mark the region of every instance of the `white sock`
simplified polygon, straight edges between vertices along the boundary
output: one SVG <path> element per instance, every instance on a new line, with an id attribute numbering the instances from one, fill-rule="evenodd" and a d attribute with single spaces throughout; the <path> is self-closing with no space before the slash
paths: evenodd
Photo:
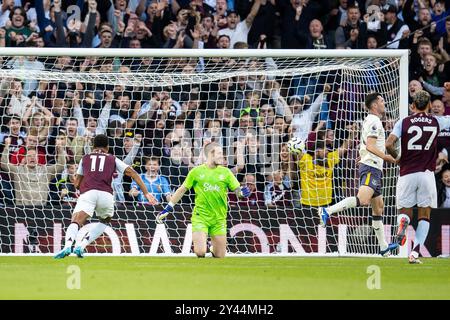
<path id="1" fill-rule="evenodd" d="M 381 250 L 385 250 L 388 246 L 387 241 L 386 243 L 385 237 L 384 226 L 382 220 L 376 220 L 372 219 L 372 226 L 374 230 L 376 236 L 378 240 Z"/>
<path id="2" fill-rule="evenodd" d="M 356 207 L 357 205 L 357 198 L 355 197 L 348 197 L 337 203 L 327 208 L 326 209 L 329 215 L 340 212 L 347 209 Z"/>
<path id="3" fill-rule="evenodd" d="M 410 219 L 408 215 L 404 214 L 399 214 L 397 217 L 397 224 L 399 225 L 402 218 L 405 218 L 408 224 L 410 224 Z"/>
<path id="4" fill-rule="evenodd" d="M 414 243 L 413 247 L 415 252 L 416 250 L 419 254 L 420 246 L 424 244 L 428 234 L 429 230 L 430 224 L 428 220 L 421 220 L 418 222 L 418 226 L 415 235 Z"/>
<path id="5" fill-rule="evenodd" d="M 83 240 L 80 246 L 81 246 L 83 250 L 85 249 L 87 245 L 88 245 L 94 241 L 101 235 L 102 235 L 107 226 L 106 224 L 99 222 L 93 226 L 86 238 L 84 239 Z"/>
<path id="6" fill-rule="evenodd" d="M 75 240 L 79 229 L 79 225 L 75 223 L 71 223 L 67 229 L 65 237 L 65 244 L 64 249 L 71 248 L 72 245 Z"/>

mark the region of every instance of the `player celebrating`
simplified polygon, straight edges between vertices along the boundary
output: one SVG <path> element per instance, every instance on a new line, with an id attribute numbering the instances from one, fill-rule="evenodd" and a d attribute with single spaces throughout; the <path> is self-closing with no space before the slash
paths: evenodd
<path id="1" fill-rule="evenodd" d="M 419 90 L 414 97 L 413 104 L 413 110 L 414 114 L 398 121 L 395 125 L 393 131 L 389 136 L 386 142 L 387 152 L 397 159 L 398 152 L 395 146 L 398 139 L 401 139 L 400 176 L 397 181 L 396 195 L 397 207 L 400 212 L 398 220 L 397 242 L 402 246 L 406 241 L 406 230 L 412 216 L 412 207 L 418 206 L 418 225 L 415 235 L 413 248 L 408 260 L 412 264 L 420 264 L 419 256 L 420 246 L 424 244 L 428 234 L 430 223 L 429 223 L 431 208 L 437 208 L 437 193 L 434 173 L 438 156 L 437 139 L 439 131 L 450 128 L 450 117 L 438 117 L 428 114 L 431 105 L 429 92 Z"/>
<path id="2" fill-rule="evenodd" d="M 365 106 L 369 110 L 369 114 L 364 120 L 361 134 L 360 157 L 361 158 L 359 170 L 360 178 L 360 186 L 356 197 L 348 197 L 336 204 L 326 208 L 321 207 L 318 211 L 321 226 L 325 227 L 330 216 L 341 211 L 359 206 L 372 206 L 372 226 L 374 230 L 380 246 L 380 254 L 384 256 L 388 255 L 391 251 L 399 246 L 395 243 L 388 245 L 385 239 L 384 227 L 382 220 L 382 216 L 384 209 L 384 202 L 381 193 L 382 173 L 384 160 L 391 163 L 396 163 L 396 161 L 391 155 L 385 154 L 385 131 L 383 126 L 381 120 L 385 113 L 385 101 L 379 92 L 367 94 L 365 101 Z"/>
<path id="3" fill-rule="evenodd" d="M 198 166 L 189 172 L 184 182 L 177 190 L 169 203 L 161 213 L 157 216 L 156 221 L 161 224 L 163 220 L 172 210 L 175 204 L 181 199 L 185 192 L 193 187 L 195 192 L 195 205 L 192 216 L 192 236 L 195 254 L 199 257 L 205 257 L 207 249 L 207 236 L 211 236 L 211 242 L 214 249 L 213 256 L 219 258 L 224 257 L 226 252 L 227 216 L 228 207 L 227 202 L 227 193 L 228 189 L 235 192 L 237 196 L 246 198 L 250 196 L 250 190 L 246 186 L 241 189 L 238 181 L 231 171 L 227 168 L 222 166 L 224 157 L 222 148 L 217 143 L 213 142 L 205 146 L 206 164 Z"/>
<path id="4" fill-rule="evenodd" d="M 114 204 L 113 191 L 111 185 L 114 173 L 117 171 L 122 174 L 129 176 L 136 181 L 146 197 L 151 204 L 157 204 L 156 200 L 148 191 L 145 185 L 136 171 L 114 156 L 108 153 L 108 136 L 100 134 L 94 138 L 93 147 L 93 152 L 84 156 L 80 161 L 74 185 L 81 193 L 73 212 L 71 223 L 67 229 L 64 248 L 55 255 L 55 259 L 61 259 L 71 254 L 73 245 L 80 227 L 84 225 L 88 218 L 93 216 L 95 210 L 100 222 L 93 227 L 80 245 L 75 247 L 74 253 L 80 258 L 83 257 L 86 246 L 97 239 L 103 232 L 109 223 L 114 212 Z"/>

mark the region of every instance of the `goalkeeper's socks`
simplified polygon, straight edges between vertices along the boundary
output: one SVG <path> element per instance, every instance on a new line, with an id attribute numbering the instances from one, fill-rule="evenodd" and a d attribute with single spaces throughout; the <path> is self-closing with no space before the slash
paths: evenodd
<path id="1" fill-rule="evenodd" d="M 67 229 L 65 237 L 65 244 L 64 249 L 71 248 L 74 241 L 75 241 L 77 234 L 79 230 L 79 225 L 76 223 L 71 223 Z"/>
<path id="2" fill-rule="evenodd" d="M 388 244 L 385 239 L 384 225 L 383 224 L 382 220 L 382 216 L 373 216 L 372 219 L 372 226 L 374 230 L 376 236 L 381 250 L 385 250 L 388 246 Z"/>
<path id="3" fill-rule="evenodd" d="M 88 244 L 92 243 L 94 241 L 101 235 L 102 235 L 107 226 L 106 224 L 99 222 L 94 225 L 85 239 L 84 238 L 80 246 L 84 250 Z"/>
<path id="4" fill-rule="evenodd" d="M 418 222 L 418 226 L 415 233 L 414 245 L 413 246 L 414 248 L 419 247 L 424 244 L 428 234 L 430 225 L 429 220 L 425 218 L 421 218 Z"/>
<path id="5" fill-rule="evenodd" d="M 347 209 L 357 207 L 359 203 L 359 199 L 356 197 L 348 197 L 337 203 L 327 208 L 326 209 L 326 210 L 329 215 L 340 212 Z"/>

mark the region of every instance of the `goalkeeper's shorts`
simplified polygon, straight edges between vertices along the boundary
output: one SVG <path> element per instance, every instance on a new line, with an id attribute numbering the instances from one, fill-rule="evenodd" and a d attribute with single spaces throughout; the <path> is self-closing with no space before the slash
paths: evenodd
<path id="1" fill-rule="evenodd" d="M 193 215 L 191 220 L 192 224 L 192 232 L 203 232 L 210 236 L 219 236 L 223 235 L 226 236 L 227 232 L 227 224 L 226 219 L 206 219 L 198 215 Z"/>

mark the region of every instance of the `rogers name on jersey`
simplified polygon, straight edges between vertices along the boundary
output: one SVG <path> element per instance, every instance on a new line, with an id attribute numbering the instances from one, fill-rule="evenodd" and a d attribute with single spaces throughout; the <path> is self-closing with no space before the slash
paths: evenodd
<path id="1" fill-rule="evenodd" d="M 411 123 L 423 122 L 427 122 L 425 123 L 431 124 L 432 122 L 433 121 L 429 118 L 423 117 L 416 117 L 418 118 L 412 118 L 411 121 L 410 119 Z"/>

